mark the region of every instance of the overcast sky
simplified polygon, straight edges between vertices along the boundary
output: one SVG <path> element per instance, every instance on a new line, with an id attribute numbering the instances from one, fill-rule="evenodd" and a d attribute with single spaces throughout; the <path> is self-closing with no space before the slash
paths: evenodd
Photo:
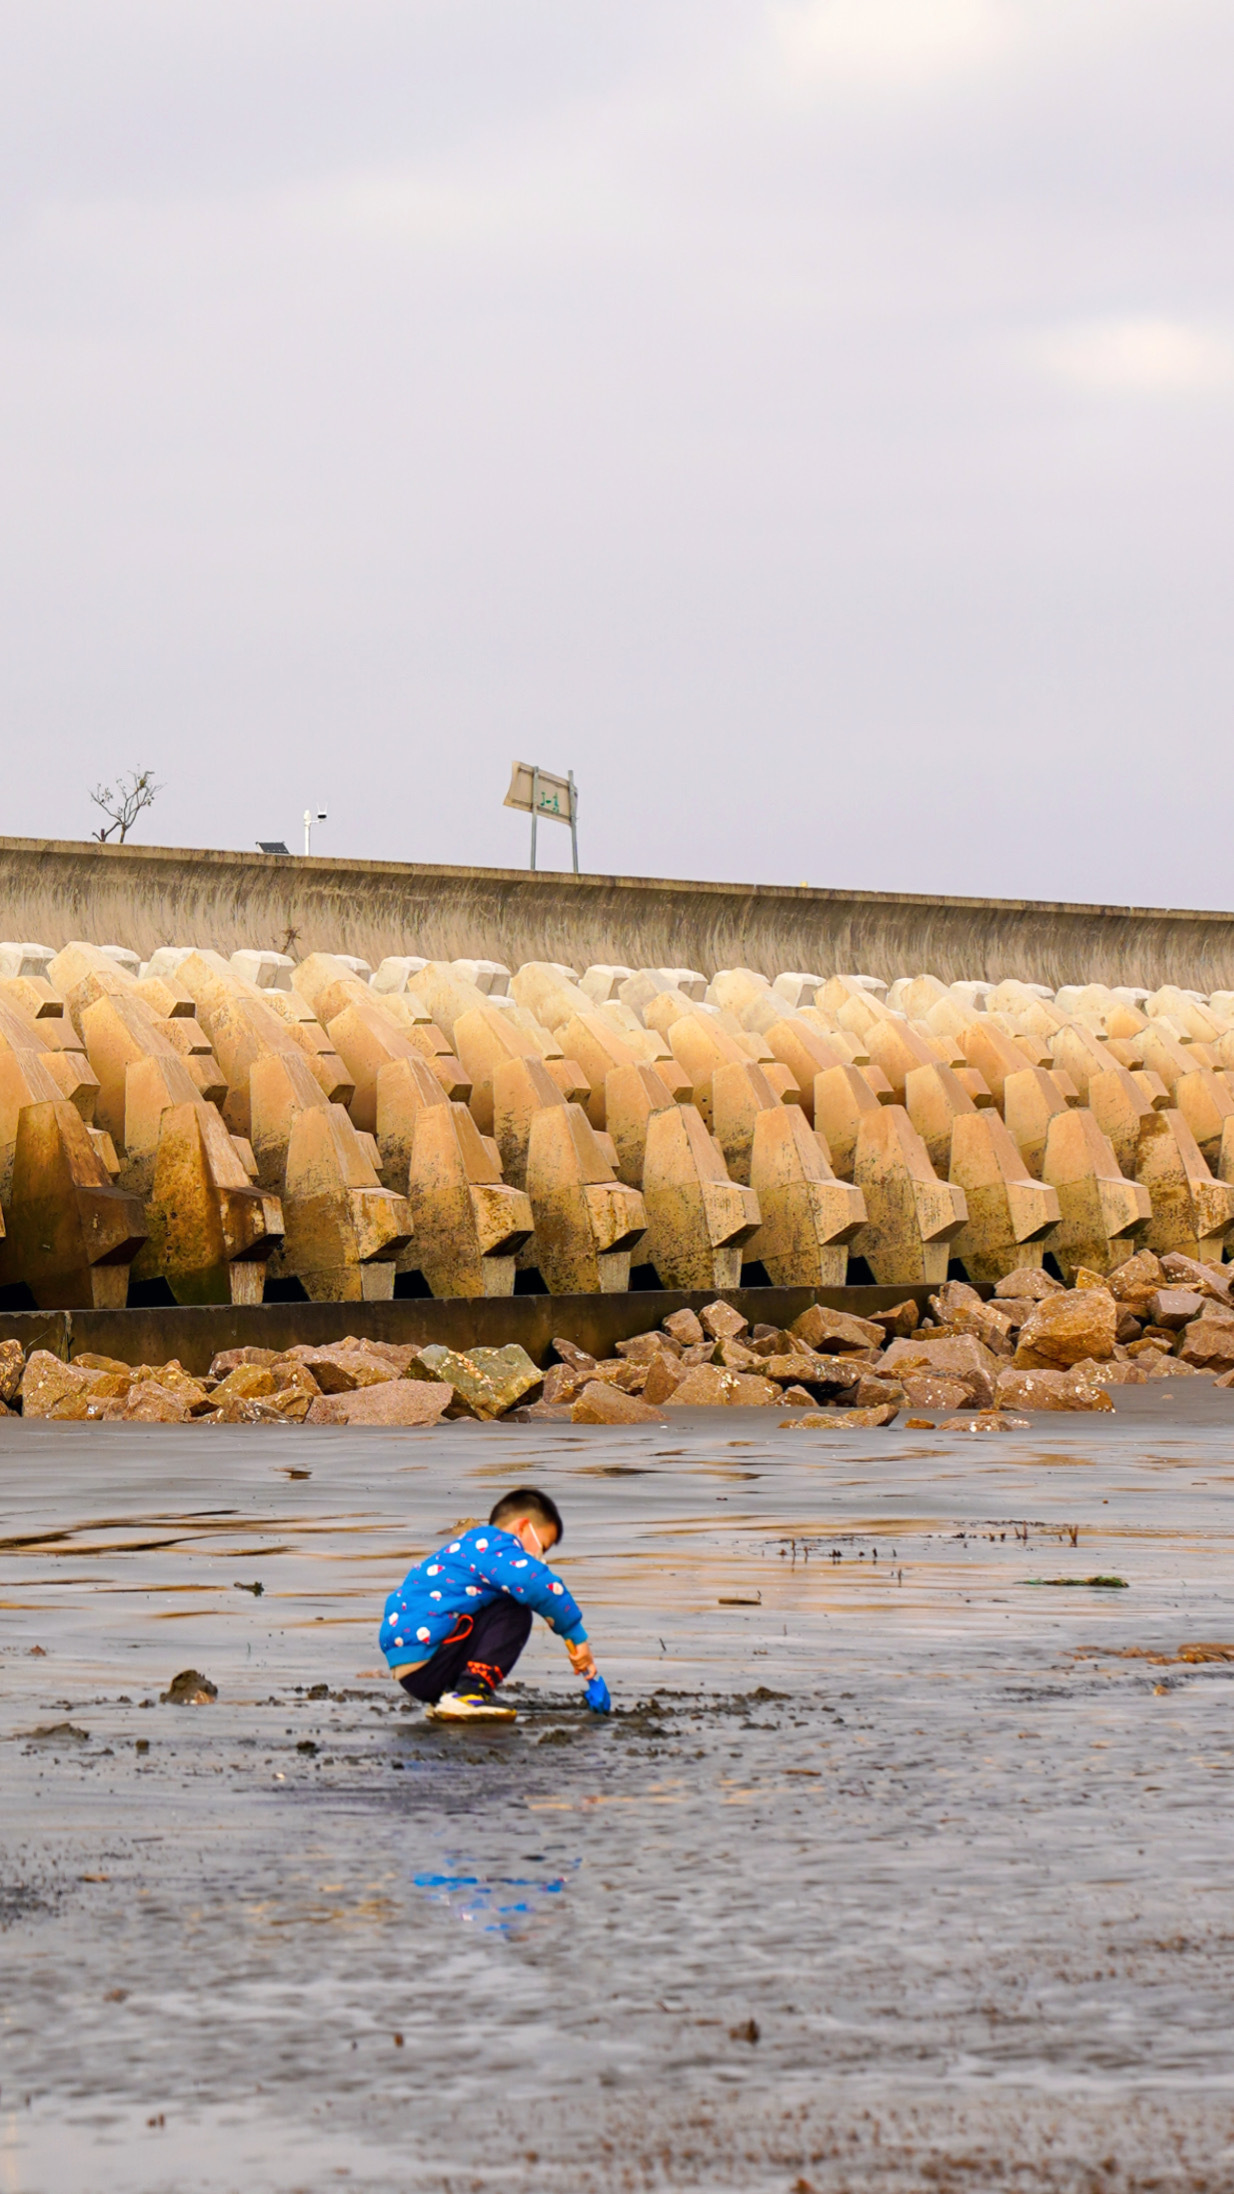
<path id="1" fill-rule="evenodd" d="M 582 866 L 607 872 L 1197 906 L 1232 906 L 1234 309 L 1231 296 L 1234 11 L 1222 0 L 0 0 L 0 706 L 4 728 L 3 833 L 84 838 L 96 781 L 149 765 L 167 787 L 135 835 L 151 843 L 245 847 L 271 836 L 300 848 L 305 804 L 327 807 L 315 852 L 522 866 L 528 823 L 501 805 L 514 756 L 578 776 Z M 568 833 L 543 827 L 543 864 L 569 865 Z"/>

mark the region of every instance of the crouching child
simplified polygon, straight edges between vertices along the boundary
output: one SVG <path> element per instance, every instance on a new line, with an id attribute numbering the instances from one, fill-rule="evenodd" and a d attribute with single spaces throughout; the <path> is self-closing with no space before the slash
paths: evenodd
<path id="1" fill-rule="evenodd" d="M 394 1677 L 410 1697 L 424 1702 L 431 1718 L 443 1721 L 513 1721 L 516 1710 L 496 1699 L 497 1690 L 513 1669 L 530 1635 L 534 1615 L 539 1614 L 563 1640 L 575 1673 L 600 1683 L 578 1605 L 543 1557 L 563 1538 L 562 1518 L 552 1498 L 534 1488 L 519 1488 L 497 1501 L 487 1525 L 469 1526 L 412 1569 L 386 1602 L 379 1642 Z"/>

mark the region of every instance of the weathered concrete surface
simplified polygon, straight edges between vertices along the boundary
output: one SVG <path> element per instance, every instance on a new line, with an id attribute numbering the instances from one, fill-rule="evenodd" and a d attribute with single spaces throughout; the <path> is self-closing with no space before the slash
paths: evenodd
<path id="1" fill-rule="evenodd" d="M 115 938 L 147 957 L 162 943 L 207 941 L 220 951 L 277 948 L 294 929 L 296 953 L 343 951 L 376 964 L 387 955 L 414 953 L 433 960 L 485 956 L 516 967 L 522 962 L 689 964 L 708 973 L 740 965 L 773 977 L 785 968 L 872 973 L 890 982 L 911 968 L 927 968 L 943 980 L 1015 978 L 1042 983 L 1174 984 L 1203 990 L 1234 989 L 1234 913 L 1015 901 L 634 878 L 273 856 L 225 851 L 0 838 L 0 897 L 6 934 L 61 947 L 78 936 Z"/>

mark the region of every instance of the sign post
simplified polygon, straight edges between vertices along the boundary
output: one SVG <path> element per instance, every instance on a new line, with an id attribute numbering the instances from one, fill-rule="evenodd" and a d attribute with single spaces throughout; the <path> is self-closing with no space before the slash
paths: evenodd
<path id="1" fill-rule="evenodd" d="M 530 869 L 536 871 L 537 826 L 540 816 L 568 824 L 571 829 L 573 872 L 578 875 L 577 818 L 578 792 L 571 771 L 564 778 L 548 772 L 538 766 L 516 761 L 512 765 L 511 783 L 503 804 L 529 812 L 531 821 Z"/>

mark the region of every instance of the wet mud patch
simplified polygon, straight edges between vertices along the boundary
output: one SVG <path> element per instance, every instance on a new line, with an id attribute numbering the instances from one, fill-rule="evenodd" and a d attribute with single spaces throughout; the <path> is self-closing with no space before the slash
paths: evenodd
<path id="1" fill-rule="evenodd" d="M 57 1910 L 59 1899 L 44 1886 L 37 1887 L 27 1882 L 0 1880 L 0 1930 L 12 1928 L 18 1924 L 49 1916 Z"/>
<path id="2" fill-rule="evenodd" d="M 1228 2190 L 1234 2141 L 1228 1828 L 1234 1773 L 1225 1659 L 1205 1657 L 1234 1637 L 1234 1589 L 1221 1431 L 1136 1432 L 1105 1419 L 1076 1446 L 1049 1430 L 916 1449 L 853 1433 L 821 1450 L 743 1423 L 740 1455 L 684 1426 L 671 1452 L 631 1434 L 617 1454 L 541 1426 L 416 1437 L 415 1445 L 288 1437 L 279 1454 L 311 1479 L 271 1474 L 255 1433 L 163 1434 L 113 1458 L 56 1436 L 32 1459 L 0 1422 L 1 1553 L 0 2042 L 5 2167 L 21 2194 L 234 2194 L 353 2184 L 376 2194 L 596 2194 L 730 2188 L 747 2194 Z M 567 1516 L 561 1567 L 583 1604 L 616 1711 L 596 1719 L 542 1629 L 519 1667 L 514 1727 L 483 1732 L 431 1726 L 374 1667 L 375 1618 L 388 1587 L 459 1515 L 488 1512 L 498 1475 L 548 1485 Z M 1126 1594 L 1020 1589 L 1046 1572 L 1126 1575 Z M 187 1670 L 218 1688 L 207 1711 L 156 1703 Z M 87 1743 L 25 1743 L 68 1722 Z"/>

